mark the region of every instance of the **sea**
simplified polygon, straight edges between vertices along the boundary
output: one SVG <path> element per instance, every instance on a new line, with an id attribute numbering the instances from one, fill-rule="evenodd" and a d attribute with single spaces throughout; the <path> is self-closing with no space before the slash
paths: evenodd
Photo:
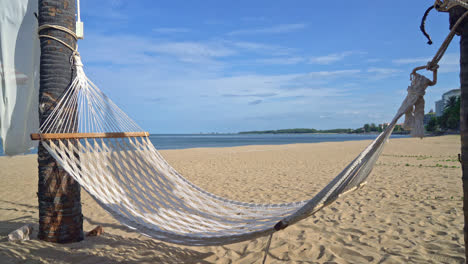
<path id="1" fill-rule="evenodd" d="M 161 150 L 172 149 L 203 148 L 230 147 L 252 145 L 276 145 L 302 143 L 333 142 L 365 140 L 372 140 L 376 138 L 378 134 L 150 134 L 150 140 L 156 148 Z M 408 137 L 408 135 L 392 135 L 391 138 L 401 138 Z M 0 156 L 3 156 L 3 148 L 0 143 Z M 37 149 L 33 149 L 29 154 L 33 154 L 37 153 Z"/>

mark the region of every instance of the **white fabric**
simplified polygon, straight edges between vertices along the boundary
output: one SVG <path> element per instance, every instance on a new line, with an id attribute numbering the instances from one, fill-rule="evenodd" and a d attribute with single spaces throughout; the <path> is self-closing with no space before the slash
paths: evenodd
<path id="1" fill-rule="evenodd" d="M 4 152 L 8 155 L 14 155 L 28 152 L 32 148 L 38 144 L 30 140 L 30 133 L 37 131 L 39 125 L 38 116 L 39 61 L 40 53 L 40 46 L 37 34 L 38 22 L 34 14 L 38 8 L 38 0 L 0 0 L 0 136 L 2 140 Z"/>

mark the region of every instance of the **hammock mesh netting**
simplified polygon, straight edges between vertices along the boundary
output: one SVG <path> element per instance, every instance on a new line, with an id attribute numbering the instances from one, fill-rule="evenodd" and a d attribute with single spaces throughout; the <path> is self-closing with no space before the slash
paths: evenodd
<path id="1" fill-rule="evenodd" d="M 408 125 L 421 127 L 420 109 L 424 109 L 423 95 L 426 87 L 430 84 L 430 80 L 419 74 L 414 74 L 408 95 L 389 126 L 339 174 L 317 194 L 308 200 L 281 204 L 261 204 L 247 203 L 226 199 L 210 193 L 196 186 L 182 176 L 164 160 L 149 140 L 148 134 L 133 121 L 107 97 L 85 76 L 79 56 L 75 56 L 76 78 L 41 127 L 37 137 L 56 160 L 99 204 L 121 223 L 146 235 L 163 241 L 185 245 L 198 246 L 228 244 L 243 241 L 270 234 L 309 216 L 335 200 L 342 194 L 359 188 L 364 184 L 399 118 L 406 113 Z"/>

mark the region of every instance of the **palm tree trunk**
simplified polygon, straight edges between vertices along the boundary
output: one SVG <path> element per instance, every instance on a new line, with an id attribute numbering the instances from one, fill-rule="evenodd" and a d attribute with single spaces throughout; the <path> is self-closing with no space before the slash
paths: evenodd
<path id="1" fill-rule="evenodd" d="M 64 243 L 81 241 L 83 237 L 83 218 L 81 209 L 80 185 L 60 167 L 43 146 L 39 144 L 38 156 L 39 172 L 38 194 L 39 206 L 39 239 L 52 242 Z M 39 118 L 41 125 L 53 109 L 57 100 L 72 81 L 73 73 L 70 63 L 70 57 L 73 52 L 57 41 L 47 38 L 41 38 L 39 109 Z M 75 31 L 75 0 L 39 0 L 39 26 L 49 24 L 63 26 Z M 76 45 L 76 41 L 66 33 L 55 29 L 43 29 L 40 34 L 54 36 L 64 41 L 73 47 Z"/>
<path id="2" fill-rule="evenodd" d="M 464 217 L 464 230 L 465 252 L 465 259 L 468 260 L 468 30 L 464 30 L 464 32 L 461 36 L 460 45 L 460 50 L 461 54 L 460 59 L 460 68 L 461 94 L 460 98 L 461 102 L 460 111 L 460 123 L 461 145 L 461 159 L 462 171 L 463 193 L 464 201 L 463 205 Z"/>
<path id="3" fill-rule="evenodd" d="M 460 41 L 460 72 L 461 94 L 460 98 L 461 102 L 460 111 L 460 123 L 461 145 L 461 156 L 462 174 L 464 205 L 463 204 L 464 218 L 464 230 L 465 252 L 465 258 L 468 262 L 468 25 L 466 18 L 456 31 L 461 36 Z M 466 10 L 465 8 L 457 7 L 450 10 L 450 26 L 451 28 L 458 19 Z"/>

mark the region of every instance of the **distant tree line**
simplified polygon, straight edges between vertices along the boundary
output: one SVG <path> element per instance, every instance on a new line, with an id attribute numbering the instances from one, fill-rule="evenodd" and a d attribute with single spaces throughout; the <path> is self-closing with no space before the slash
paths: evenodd
<path id="1" fill-rule="evenodd" d="M 303 128 L 296 128 L 292 129 L 285 129 L 275 130 L 255 131 L 251 131 L 239 132 L 239 134 L 293 134 L 314 133 L 349 133 L 353 130 L 351 129 L 337 129 L 323 130 Z"/>
<path id="2" fill-rule="evenodd" d="M 379 125 L 374 124 L 376 123 L 367 124 L 367 123 L 361 128 L 359 128 L 352 131 L 351 133 L 380 133 L 388 127 L 388 123 Z M 410 132 L 405 130 L 404 130 L 401 125 L 396 125 L 393 131 L 394 134 L 406 134 Z"/>
<path id="3" fill-rule="evenodd" d="M 285 129 L 275 130 L 253 131 L 249 131 L 239 132 L 239 134 L 293 134 L 316 133 L 346 133 L 350 134 L 355 133 L 380 133 L 389 125 L 385 124 L 381 125 L 377 125 L 374 123 L 370 124 L 365 124 L 362 128 L 354 129 L 349 128 L 343 129 L 333 129 L 323 130 L 304 128 Z M 397 134 L 405 134 L 409 132 L 402 129 L 401 125 L 396 125 L 396 126 L 393 132 Z"/>
<path id="4" fill-rule="evenodd" d="M 425 127 L 427 132 L 440 133 L 459 130 L 460 124 L 460 97 L 454 96 L 448 99 L 442 116 L 438 117 L 433 116 Z M 349 133 L 347 134 L 356 133 L 380 133 L 389 125 L 387 124 L 376 125 L 375 123 L 366 123 L 363 127 L 355 129 L 348 128 L 346 129 L 335 129 L 321 130 L 310 128 L 299 128 L 275 130 L 255 131 L 251 131 L 239 132 L 239 134 L 293 134 L 316 133 Z M 407 134 L 410 132 L 403 129 L 401 125 L 396 125 L 393 131 L 394 134 Z"/>
<path id="5" fill-rule="evenodd" d="M 459 130 L 460 126 L 460 96 L 452 96 L 447 101 L 442 115 L 438 117 L 434 116 L 430 119 L 426 126 L 426 131 L 434 133 L 441 133 L 449 131 L 455 131 Z"/>
<path id="6" fill-rule="evenodd" d="M 365 133 L 378 132 L 382 132 L 384 128 L 383 129 L 381 125 L 377 126 L 375 123 L 367 124 L 367 123 L 361 128 L 359 128 L 352 131 L 351 133 Z"/>

